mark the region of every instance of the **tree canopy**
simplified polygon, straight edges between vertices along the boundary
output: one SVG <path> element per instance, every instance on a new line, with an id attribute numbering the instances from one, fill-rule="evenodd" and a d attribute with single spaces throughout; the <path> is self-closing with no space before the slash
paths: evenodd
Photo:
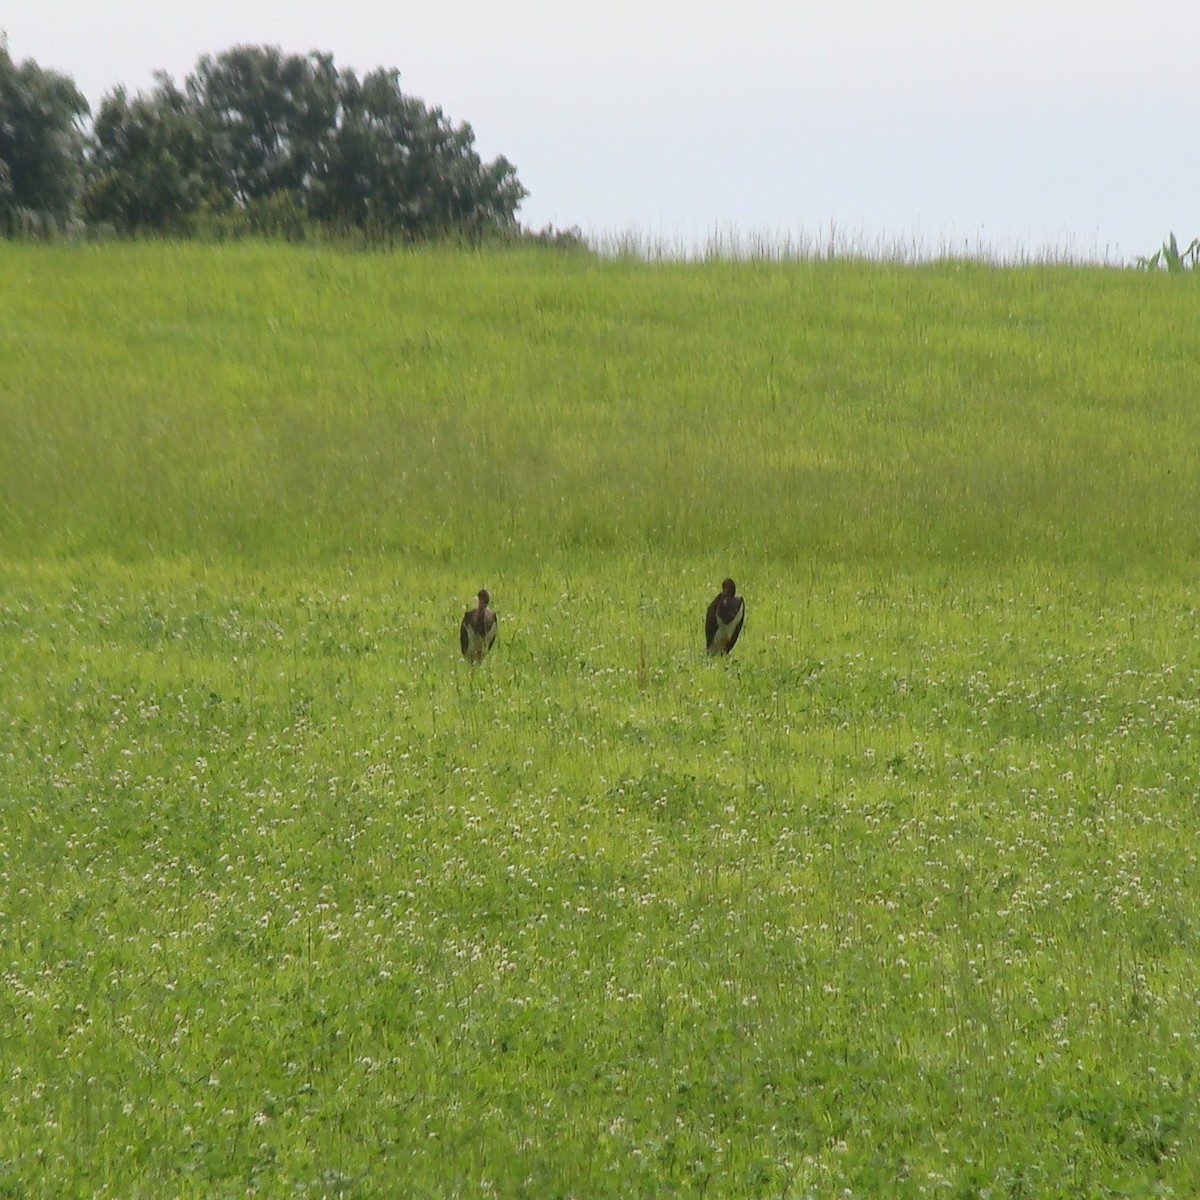
<path id="1" fill-rule="evenodd" d="M 91 140 L 89 182 L 83 197 L 83 213 L 89 221 L 108 224 L 123 233 L 142 231 L 186 233 L 194 216 L 214 194 L 209 179 L 207 143 L 201 123 L 188 107 L 187 99 L 166 76 L 160 76 L 153 94 L 129 98 L 122 87 L 104 97 L 94 121 Z"/>
<path id="2" fill-rule="evenodd" d="M 362 76 L 336 67 L 329 53 L 287 54 L 272 46 L 238 45 L 216 56 L 203 56 L 181 85 L 162 72 L 149 92 L 131 96 L 120 85 L 103 98 L 89 130 L 81 122 L 89 108 L 70 80 L 27 63 L 16 67 L 0 42 L 0 219 L 12 233 L 16 211 L 36 212 L 57 223 L 75 217 L 124 233 L 191 233 L 222 221 L 287 232 L 313 225 L 375 237 L 413 239 L 450 234 L 469 237 L 516 229 L 516 211 L 526 192 L 507 158 L 481 159 L 470 125 L 452 123 L 443 112 L 403 93 L 398 70 L 379 69 Z"/>
<path id="3" fill-rule="evenodd" d="M 49 224 L 66 222 L 74 213 L 84 173 L 84 136 L 80 120 L 90 112 L 87 102 L 70 79 L 27 60 L 19 64 L 12 59 L 5 40 L 0 35 L 0 232 L 10 235 L 22 229 L 39 229 Z"/>

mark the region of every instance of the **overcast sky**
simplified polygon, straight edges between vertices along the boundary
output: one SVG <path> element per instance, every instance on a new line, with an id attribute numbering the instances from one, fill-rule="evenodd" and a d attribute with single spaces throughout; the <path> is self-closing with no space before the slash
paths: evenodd
<path id="1" fill-rule="evenodd" d="M 1184 241 L 1200 234 L 1200 0 L 608 0 L 594 4 L 549 0 L 211 0 L 173 5 L 151 0 L 5 0 L 0 15 L 11 55 L 70 75 L 93 105 L 116 85 L 146 91 L 160 68 L 181 82 L 201 55 L 242 43 L 270 43 L 290 52 L 329 51 L 342 68 L 396 67 L 404 91 L 473 126 L 483 156 L 506 155 L 531 193 L 519 211 L 525 225 L 578 226 L 594 236 L 626 234 L 677 246 L 721 235 L 775 240 L 838 237 L 861 246 L 981 247 L 994 253 L 1048 251 L 1123 261 L 1156 248 L 1171 229 Z"/>

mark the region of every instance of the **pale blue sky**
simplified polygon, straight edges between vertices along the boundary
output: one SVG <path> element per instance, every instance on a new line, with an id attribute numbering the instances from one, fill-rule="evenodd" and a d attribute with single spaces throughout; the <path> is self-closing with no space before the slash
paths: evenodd
<path id="1" fill-rule="evenodd" d="M 119 82 L 133 91 L 149 88 L 155 68 L 182 80 L 200 56 L 243 42 L 278 44 L 288 52 L 330 51 L 340 67 L 398 67 L 404 90 L 472 125 L 484 156 L 507 155 L 531 193 L 519 213 L 527 225 L 581 226 L 589 234 L 635 234 L 676 246 L 705 240 L 711 232 L 776 239 L 827 238 L 831 229 L 858 245 L 980 246 L 998 253 L 1052 251 L 1123 260 L 1154 250 L 1172 228 L 1186 241 L 1200 234 L 1200 65 L 1200 4 L 1195 0 L 801 0 L 611 0 L 588 7 L 563 0 L 323 0 L 217 0 L 168 6 L 151 0 L 8 0 L 0 14 L 11 54 L 70 74 L 93 104 Z"/>

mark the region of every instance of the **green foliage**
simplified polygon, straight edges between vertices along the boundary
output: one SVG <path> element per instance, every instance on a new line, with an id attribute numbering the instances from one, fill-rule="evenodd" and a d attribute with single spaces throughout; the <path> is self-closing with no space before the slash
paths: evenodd
<path id="1" fill-rule="evenodd" d="M 217 56 L 203 56 L 181 89 L 163 72 L 151 92 L 131 98 L 120 85 L 104 98 L 87 139 L 78 123 L 89 108 L 70 80 L 28 62 L 16 65 L 0 40 L 0 235 L 47 231 L 79 215 L 100 231 L 229 237 L 245 234 L 300 240 L 308 236 L 351 233 L 374 243 L 447 237 L 476 242 L 519 234 L 515 211 L 526 194 L 511 163 L 501 157 L 485 163 L 475 150 L 473 130 L 401 92 L 398 71 L 378 69 L 360 80 L 353 71 L 337 71 L 330 54 L 286 55 L 275 46 L 237 46 Z"/>
<path id="2" fill-rule="evenodd" d="M 93 181 L 85 202 L 86 215 L 122 231 L 252 233 L 298 240 L 315 229 L 352 232 L 377 241 L 410 240 L 448 235 L 474 239 L 515 228 L 515 211 L 525 193 L 507 159 L 484 163 L 476 152 L 470 126 L 451 124 L 441 112 L 401 93 L 397 71 L 375 71 L 360 81 L 353 71 L 337 71 L 329 54 L 285 55 L 276 47 L 238 46 L 217 56 L 203 56 L 182 90 L 162 76 L 154 93 L 129 102 L 121 89 L 105 99 L 96 122 Z"/>
<path id="3" fill-rule="evenodd" d="M 83 137 L 77 121 L 88 113 L 88 105 L 71 80 L 27 60 L 19 64 L 11 58 L 6 42 L 0 37 L 0 234 L 37 233 L 62 226 L 73 214 L 80 187 Z"/>
<path id="4" fill-rule="evenodd" d="M 123 88 L 104 98 L 92 127 L 93 143 L 89 183 L 83 197 L 83 213 L 88 222 L 110 226 L 124 234 L 146 232 L 184 234 L 192 232 L 197 214 L 207 205 L 216 202 L 221 194 L 208 179 L 207 143 L 203 127 L 188 105 L 187 97 L 165 76 L 160 77 L 154 93 L 129 100 Z"/>
<path id="5" fill-rule="evenodd" d="M 1200 871 L 1191 833 L 1198 786 L 1192 347 L 1200 316 L 1160 277 L 1117 271 L 849 264 L 642 264 L 527 251 L 340 254 L 314 246 L 0 246 L 0 556 L 0 1194 L 119 1196 L 1026 1196 L 1196 1194 Z M 748 599 L 748 628 L 727 662 L 704 655 L 702 609 L 726 572 Z M 501 641 L 478 670 L 459 661 L 456 624 L 478 586 L 490 587 Z"/>
<path id="6" fill-rule="evenodd" d="M 217 56 L 202 56 L 186 85 L 194 114 L 207 136 L 214 188 L 241 204 L 282 196 L 301 199 L 307 182 L 323 158 L 326 143 L 337 123 L 340 102 L 338 74 L 330 54 L 285 55 L 276 47 L 237 46 Z"/>
<path id="7" fill-rule="evenodd" d="M 1179 273 L 1186 269 L 1195 267 L 1200 259 L 1200 238 L 1195 239 L 1181 252 L 1174 231 L 1159 250 L 1149 257 L 1139 256 L 1136 263 L 1144 269 L 1153 270 L 1164 269 L 1172 273 Z"/>
<path id="8" fill-rule="evenodd" d="M 473 133 L 468 125 L 453 126 L 439 109 L 432 109 L 400 92 L 398 72 L 378 70 L 359 81 L 352 72 L 345 72 L 340 80 L 341 120 L 332 133 L 327 157 L 314 173 L 313 215 L 335 226 L 350 226 L 383 238 L 452 233 L 477 235 L 490 228 L 502 229 L 512 224 L 517 205 L 526 193 L 517 180 L 514 169 L 503 157 L 485 165 L 473 149 Z"/>

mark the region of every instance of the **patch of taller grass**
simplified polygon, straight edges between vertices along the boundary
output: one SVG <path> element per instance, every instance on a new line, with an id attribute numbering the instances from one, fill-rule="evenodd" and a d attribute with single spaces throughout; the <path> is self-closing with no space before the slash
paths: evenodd
<path id="1" fill-rule="evenodd" d="M 1032 558 L 1056 561 L 1183 561 L 1196 551 L 1190 450 L 1197 436 L 1189 358 L 1200 318 L 1188 280 L 1073 267 L 996 269 L 956 262 L 911 266 L 862 262 L 644 263 L 518 252 L 487 255 L 431 250 L 372 256 L 316 248 L 144 246 L 2 248 L 5 309 L 0 539 L 8 555 L 100 553 L 272 556 L 455 555 L 500 562 L 582 545 L 673 553 L 910 562 Z"/>

